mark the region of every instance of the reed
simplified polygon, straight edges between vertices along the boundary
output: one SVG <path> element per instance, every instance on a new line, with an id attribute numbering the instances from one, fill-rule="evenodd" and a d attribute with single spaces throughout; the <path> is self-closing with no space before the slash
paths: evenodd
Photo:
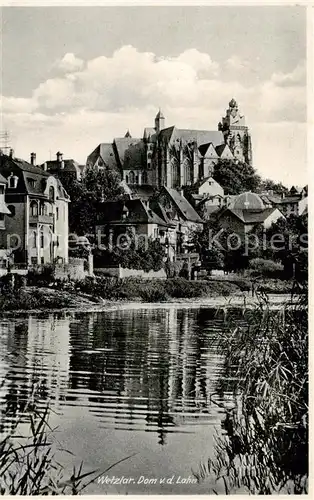
<path id="1" fill-rule="evenodd" d="M 99 477 L 117 465 L 130 457 L 125 457 L 104 470 L 99 469 L 87 472 L 83 468 L 83 463 L 78 467 L 73 466 L 71 476 L 56 459 L 57 449 L 54 438 L 54 431 L 49 424 L 49 405 L 41 412 L 35 411 L 30 401 L 25 407 L 24 412 L 29 414 L 29 432 L 28 437 L 17 436 L 17 430 L 20 422 L 18 420 L 13 429 L 0 443 L 0 495 L 78 495 Z M 61 451 L 72 454 L 70 451 L 62 449 Z"/>
<path id="2" fill-rule="evenodd" d="M 253 494 L 291 493 L 296 494 L 307 493 L 308 487 L 308 324 L 307 293 L 298 296 L 297 303 L 293 306 L 284 306 L 278 311 L 270 311 L 267 295 L 259 295 L 259 304 L 255 310 L 245 312 L 247 327 L 233 327 L 231 320 L 226 334 L 222 335 L 219 348 L 225 353 L 225 381 L 220 388 L 221 391 L 233 391 L 235 404 L 234 408 L 227 410 L 221 431 L 217 433 L 214 458 L 201 465 L 194 474 L 200 481 L 210 477 L 215 483 L 212 487 L 212 492 L 222 491 L 226 494 L 243 492 Z"/>

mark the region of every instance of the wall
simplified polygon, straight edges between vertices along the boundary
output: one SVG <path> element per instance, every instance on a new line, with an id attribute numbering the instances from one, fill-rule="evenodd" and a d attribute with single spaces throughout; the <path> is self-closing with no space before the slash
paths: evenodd
<path id="1" fill-rule="evenodd" d="M 75 258 L 69 258 L 68 264 L 57 264 L 55 271 L 55 279 L 67 279 L 70 277 L 71 280 L 81 280 L 88 276 L 92 274 L 87 268 L 88 267 L 86 263 L 85 259 Z"/>
<path id="2" fill-rule="evenodd" d="M 166 279 L 166 274 L 164 269 L 157 271 L 152 271 L 146 272 L 142 270 L 122 268 L 123 267 L 113 267 L 109 268 L 103 268 L 95 269 L 95 274 L 99 274 L 99 275 L 103 274 L 108 275 L 114 277 L 120 278 L 137 277 L 145 279 L 151 279 L 155 278 L 162 279 Z"/>

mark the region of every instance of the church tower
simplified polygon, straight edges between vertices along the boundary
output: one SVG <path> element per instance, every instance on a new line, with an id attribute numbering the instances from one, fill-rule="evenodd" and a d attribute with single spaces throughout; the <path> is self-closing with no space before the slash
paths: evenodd
<path id="1" fill-rule="evenodd" d="M 229 106 L 226 111 L 226 115 L 218 125 L 218 130 L 223 132 L 225 143 L 228 144 L 235 158 L 252 166 L 252 152 L 251 137 L 248 128 L 245 123 L 245 117 L 240 113 L 237 102 L 233 99 L 229 102 Z"/>
<path id="2" fill-rule="evenodd" d="M 155 129 L 157 134 L 163 129 L 165 128 L 165 118 L 161 110 L 159 108 L 159 111 L 156 116 L 155 119 Z"/>

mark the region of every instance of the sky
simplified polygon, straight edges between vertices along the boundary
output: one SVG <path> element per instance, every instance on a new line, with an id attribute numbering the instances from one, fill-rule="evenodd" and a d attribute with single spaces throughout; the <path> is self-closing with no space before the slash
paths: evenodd
<path id="1" fill-rule="evenodd" d="M 88 155 L 102 142 L 112 142 L 114 137 L 123 137 L 128 128 L 133 137 L 142 137 L 144 127 L 154 126 L 154 117 L 161 107 L 168 126 L 175 125 L 179 128 L 215 130 L 231 99 L 236 99 L 252 135 L 253 165 L 262 176 L 291 185 L 303 185 L 307 183 L 306 160 L 306 11 L 304 7 L 281 6 L 265 7 L 215 7 L 211 6 L 169 7 L 5 7 L 1 9 L 2 40 L 1 74 L 1 131 L 8 130 L 16 156 L 27 159 L 34 150 L 40 163 L 55 157 L 57 151 L 84 164 Z"/>

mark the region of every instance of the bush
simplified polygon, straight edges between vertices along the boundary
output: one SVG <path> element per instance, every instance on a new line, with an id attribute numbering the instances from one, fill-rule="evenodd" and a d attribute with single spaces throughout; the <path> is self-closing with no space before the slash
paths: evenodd
<path id="1" fill-rule="evenodd" d="M 140 290 L 140 297 L 146 302 L 160 302 L 165 301 L 170 298 L 169 297 L 165 290 L 159 287 L 161 286 L 157 286 L 157 287 L 153 284 L 151 284 L 151 285 L 147 287 Z"/>
<path id="2" fill-rule="evenodd" d="M 279 278 L 283 276 L 283 265 L 274 261 L 260 258 L 256 258 L 249 261 L 249 266 L 250 272 L 249 270 L 250 275 L 255 276 L 259 276 L 271 278 Z"/>
<path id="3" fill-rule="evenodd" d="M 27 280 L 28 284 L 32 286 L 47 286 L 53 282 L 54 278 L 55 268 L 53 264 L 45 264 L 41 266 L 28 270 Z"/>

